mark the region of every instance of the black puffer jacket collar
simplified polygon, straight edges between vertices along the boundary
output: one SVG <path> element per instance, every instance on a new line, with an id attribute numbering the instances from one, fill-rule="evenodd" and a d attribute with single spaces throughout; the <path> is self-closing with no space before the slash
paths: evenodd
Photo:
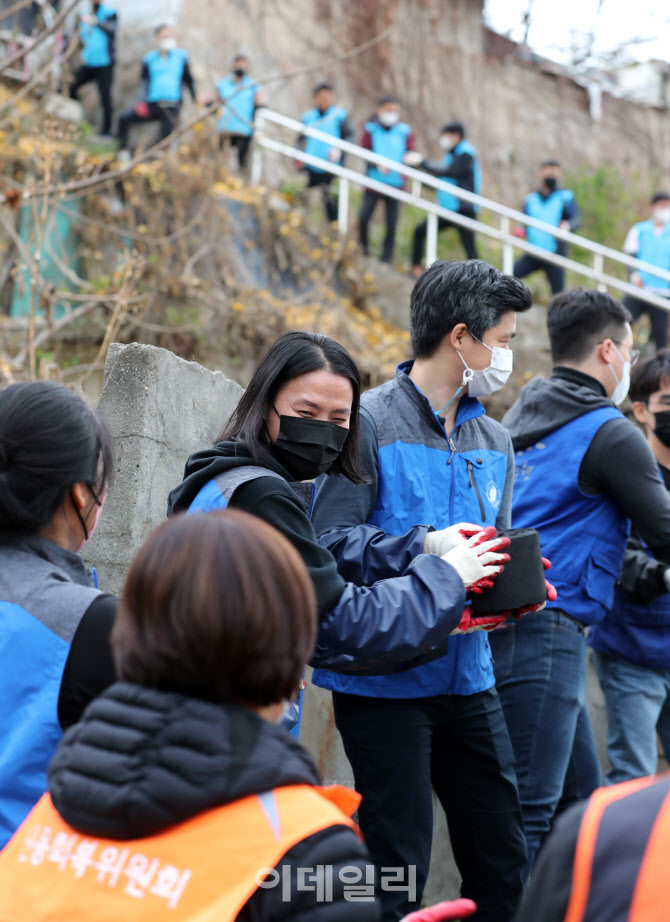
<path id="1" fill-rule="evenodd" d="M 49 788 L 55 807 L 66 822 L 84 834 L 128 841 L 156 834 L 205 810 L 269 789 L 295 784 L 321 784 L 318 772 L 310 757 L 290 735 L 244 708 L 222 705 L 126 683 L 116 683 L 90 704 L 80 723 L 66 732 L 49 768 Z"/>

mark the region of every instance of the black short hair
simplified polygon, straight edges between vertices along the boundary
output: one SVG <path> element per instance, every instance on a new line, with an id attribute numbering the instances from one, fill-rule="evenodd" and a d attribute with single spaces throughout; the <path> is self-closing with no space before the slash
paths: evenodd
<path id="1" fill-rule="evenodd" d="M 540 169 L 547 167 L 556 167 L 561 168 L 561 164 L 558 160 L 552 159 L 548 159 L 540 162 Z"/>
<path id="2" fill-rule="evenodd" d="M 315 96 L 320 92 L 324 90 L 328 91 L 333 92 L 333 85 L 326 82 L 322 82 L 315 87 L 313 92 L 313 96 Z"/>
<path id="3" fill-rule="evenodd" d="M 389 103 L 400 104 L 399 98 L 392 94 L 387 94 L 380 97 L 377 102 L 378 107 Z"/>
<path id="4" fill-rule="evenodd" d="M 580 288 L 559 293 L 551 298 L 547 311 L 547 325 L 553 363 L 558 364 L 565 362 L 580 362 L 587 358 L 597 343 L 608 337 L 616 340 L 622 338 L 624 325 L 631 322 L 631 315 L 622 303 L 607 293 L 596 290 L 586 290 Z"/>
<path id="5" fill-rule="evenodd" d="M 465 323 L 470 333 L 480 340 L 487 330 L 497 325 L 504 314 L 510 311 L 523 312 L 532 307 L 532 298 L 529 290 L 521 281 L 512 276 L 504 274 L 483 260 L 451 261 L 436 260 L 420 277 L 412 290 L 410 306 L 410 332 L 414 358 L 429 359 L 437 350 L 444 337 L 459 323 Z"/>
<path id="6" fill-rule="evenodd" d="M 660 201 L 670 201 L 670 193 L 663 191 L 657 191 L 653 196 L 651 200 L 652 206 Z"/>
<path id="7" fill-rule="evenodd" d="M 233 61 L 233 65 L 234 64 L 239 61 L 244 61 L 248 63 L 248 59 L 247 55 L 243 54 L 238 54 L 234 57 Z"/>
<path id="8" fill-rule="evenodd" d="M 670 349 L 663 349 L 653 356 L 641 361 L 632 369 L 629 396 L 632 402 L 638 401 L 647 403 L 650 396 L 665 386 L 670 386 Z"/>
<path id="9" fill-rule="evenodd" d="M 76 394 L 53 382 L 36 381 L 10 385 L 0 391 L 0 535 L 37 535 L 52 519 L 76 482 L 87 484 L 98 497 L 104 491 L 110 480 L 113 462 L 111 439 L 106 426 L 95 410 Z"/>
<path id="10" fill-rule="evenodd" d="M 156 26 L 154 30 L 154 34 L 156 35 L 161 31 L 164 29 L 168 28 L 172 29 L 173 27 L 170 23 L 164 22 Z"/>
<path id="11" fill-rule="evenodd" d="M 272 459 L 266 434 L 265 412 L 268 406 L 272 406 L 280 389 L 295 378 L 313 371 L 323 369 L 348 379 L 352 386 L 353 396 L 348 434 L 342 452 L 329 470 L 330 474 L 341 474 L 355 484 L 367 482 L 359 453 L 359 413 L 361 384 L 359 371 L 353 359 L 344 347 L 329 337 L 322 334 L 304 331 L 292 331 L 284 334 L 270 347 L 256 369 L 234 412 L 216 441 L 241 441 L 257 463 L 263 465 Z"/>
<path id="12" fill-rule="evenodd" d="M 461 137 L 465 137 L 465 127 L 463 123 L 459 121 L 450 121 L 445 124 L 442 129 L 442 133 L 457 133 L 461 135 Z"/>

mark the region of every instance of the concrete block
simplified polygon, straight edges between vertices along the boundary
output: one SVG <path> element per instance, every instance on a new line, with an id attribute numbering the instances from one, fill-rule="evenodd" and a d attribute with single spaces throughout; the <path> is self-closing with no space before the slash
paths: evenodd
<path id="1" fill-rule="evenodd" d="M 167 495 L 181 480 L 186 459 L 190 453 L 212 444 L 242 395 L 242 387 L 219 372 L 212 372 L 195 363 L 184 361 L 165 349 L 133 343 L 128 345 L 112 344 L 108 353 L 103 387 L 98 407 L 113 436 L 115 462 L 114 477 L 104 511 L 95 534 L 84 550 L 86 563 L 97 567 L 101 589 L 119 594 L 132 557 L 150 531 L 165 519 Z"/>

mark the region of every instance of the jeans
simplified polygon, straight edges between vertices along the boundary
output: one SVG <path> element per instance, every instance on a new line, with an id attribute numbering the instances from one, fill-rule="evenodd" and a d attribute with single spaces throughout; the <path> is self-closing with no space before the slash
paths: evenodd
<path id="1" fill-rule="evenodd" d="M 522 890 L 525 849 L 512 752 L 502 711 L 495 688 L 468 696 L 446 695 L 412 699 L 383 699 L 333 692 L 334 716 L 355 776 L 356 788 L 363 798 L 359 811 L 359 822 L 373 861 L 378 868 L 416 868 L 416 901 L 402 890 L 376 889 L 384 922 L 394 922 L 420 906 L 430 860 L 433 824 L 432 785 L 446 814 L 453 852 L 462 880 L 461 894 L 478 902 L 477 922 L 507 922 L 513 918 Z"/>
<path id="2" fill-rule="evenodd" d="M 369 255 L 368 238 L 368 226 L 379 199 L 384 201 L 386 212 L 386 231 L 381 258 L 383 262 L 390 263 L 393 255 L 396 231 L 399 213 L 399 201 L 393 198 L 369 189 L 365 189 L 359 214 L 359 231 L 361 244 L 366 255 Z"/>
<path id="3" fill-rule="evenodd" d="M 514 276 L 520 279 L 539 270 L 544 271 L 551 287 L 552 295 L 562 291 L 564 287 L 564 269 L 554 264 L 529 254 L 524 254 L 515 264 L 513 270 Z"/>
<path id="4" fill-rule="evenodd" d="M 497 686 L 515 754 L 517 777 L 525 830 L 528 858 L 526 874 L 530 873 L 535 857 L 558 812 L 575 802 L 588 796 L 602 783 L 593 734 L 585 702 L 586 643 L 583 628 L 557 608 L 538 612 L 528 614 L 489 634 Z"/>
<path id="5" fill-rule="evenodd" d="M 438 217 L 438 232 L 453 227 L 457 229 L 467 259 L 476 259 L 478 256 L 476 248 L 474 232 L 445 218 Z M 412 266 L 422 265 L 427 231 L 428 221 L 426 220 L 417 225 L 414 231 L 412 247 Z M 474 212 L 463 211 L 463 214 L 468 217 L 475 218 Z"/>
<path id="6" fill-rule="evenodd" d="M 610 784 L 656 774 L 658 757 L 656 735 L 658 731 L 666 758 L 670 758 L 670 670 L 658 670 L 636 664 L 623 658 L 613 657 L 594 651 L 594 664 L 606 701 L 608 727 L 607 748 L 611 768 L 605 780 Z"/>
<path id="7" fill-rule="evenodd" d="M 632 296 L 628 295 L 623 298 L 622 304 L 629 310 L 634 321 L 644 313 L 648 315 L 650 321 L 653 340 L 657 350 L 666 348 L 668 341 L 668 321 L 669 317 L 668 312 L 661 308 L 646 303 Z"/>

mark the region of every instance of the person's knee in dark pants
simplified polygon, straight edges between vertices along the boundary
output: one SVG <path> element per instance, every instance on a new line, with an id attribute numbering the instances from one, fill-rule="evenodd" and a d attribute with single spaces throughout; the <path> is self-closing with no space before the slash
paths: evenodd
<path id="1" fill-rule="evenodd" d="M 563 290 L 564 286 L 564 270 L 560 267 L 549 262 L 538 258 L 530 254 L 524 254 L 515 264 L 513 270 L 514 276 L 521 279 L 539 270 L 543 270 L 547 278 L 553 295 Z"/>
<path id="2" fill-rule="evenodd" d="M 307 189 L 321 187 L 322 198 L 327 219 L 331 223 L 337 220 L 338 215 L 337 202 L 330 188 L 334 177 L 333 175 L 325 172 L 317 172 L 308 168 L 306 171 L 308 176 Z"/>
<path id="3" fill-rule="evenodd" d="M 111 94 L 113 75 L 113 64 L 101 67 L 92 67 L 85 65 L 80 66 L 74 73 L 69 89 L 70 98 L 78 99 L 79 91 L 81 87 L 91 82 L 96 82 L 103 114 L 101 131 L 103 135 L 111 135 L 112 113 L 112 105 Z"/>
<path id="4" fill-rule="evenodd" d="M 668 322 L 670 318 L 670 313 L 647 303 L 631 295 L 626 295 L 623 299 L 622 303 L 629 310 L 633 321 L 637 320 L 642 314 L 646 313 L 649 318 L 651 326 L 651 337 L 657 350 L 663 349 L 667 347 L 668 339 Z"/>
<path id="5" fill-rule="evenodd" d="M 369 255 L 369 223 L 373 215 L 380 194 L 370 189 L 365 189 L 363 196 L 359 213 L 359 235 L 360 243 L 366 256 Z"/>
<path id="6" fill-rule="evenodd" d="M 399 201 L 389 196 L 384 196 L 386 215 L 386 230 L 381 258 L 383 262 L 390 263 L 392 259 L 394 250 L 397 225 L 399 213 Z"/>

